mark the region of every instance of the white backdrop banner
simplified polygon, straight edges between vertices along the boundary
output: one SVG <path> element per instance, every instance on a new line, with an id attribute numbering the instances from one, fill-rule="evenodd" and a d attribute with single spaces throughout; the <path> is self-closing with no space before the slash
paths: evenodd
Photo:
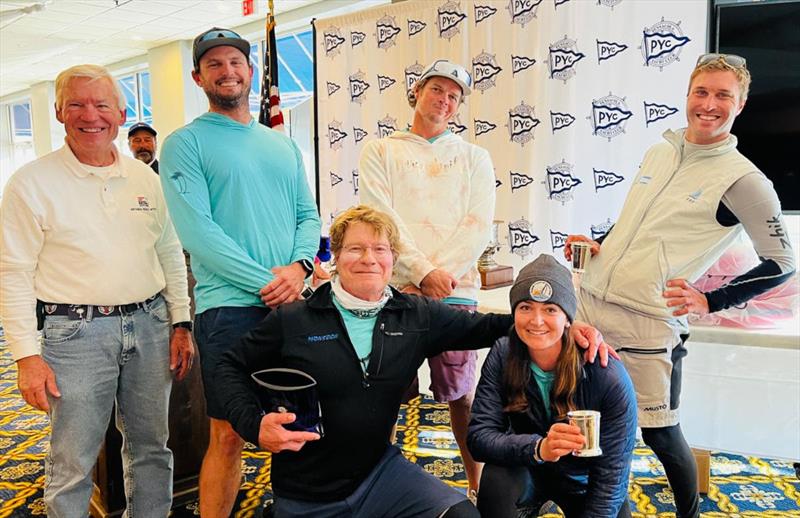
<path id="1" fill-rule="evenodd" d="M 656 0 L 411 0 L 340 17 L 315 21 L 320 204 L 325 231 L 334 215 L 358 201 L 358 158 L 365 142 L 409 126 L 413 113 L 406 100 L 407 89 L 431 61 L 444 58 L 461 63 L 473 73 L 474 87 L 450 128 L 464 138 L 489 150 L 495 167 L 497 198 L 496 219 L 501 220 L 499 262 L 519 268 L 538 253 L 552 253 L 563 260 L 563 244 L 569 232 L 598 236 L 614 222 L 645 150 L 659 139 L 664 130 L 686 126 L 684 109 L 689 75 L 698 56 L 706 49 L 707 0 L 660 1 Z"/>

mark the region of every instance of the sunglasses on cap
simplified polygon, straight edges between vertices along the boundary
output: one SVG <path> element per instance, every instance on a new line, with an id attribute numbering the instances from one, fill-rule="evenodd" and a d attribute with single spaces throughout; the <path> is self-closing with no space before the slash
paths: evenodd
<path id="1" fill-rule="evenodd" d="M 463 67 L 454 64 L 446 60 L 437 60 L 431 65 L 427 71 L 422 74 L 422 77 L 433 75 L 451 76 L 456 78 L 465 84 L 468 88 L 472 88 L 472 77 Z M 432 74 L 434 72 L 437 74 Z"/>
<path id="2" fill-rule="evenodd" d="M 696 66 L 704 65 L 720 59 L 729 65 L 738 68 L 746 68 L 746 59 L 740 56 L 732 54 L 708 53 L 700 56 L 697 61 Z"/>
<path id="3" fill-rule="evenodd" d="M 212 29 L 207 32 L 199 37 L 197 41 L 200 42 L 208 41 L 217 38 L 222 38 L 243 39 L 240 35 L 233 31 L 226 29 Z"/>

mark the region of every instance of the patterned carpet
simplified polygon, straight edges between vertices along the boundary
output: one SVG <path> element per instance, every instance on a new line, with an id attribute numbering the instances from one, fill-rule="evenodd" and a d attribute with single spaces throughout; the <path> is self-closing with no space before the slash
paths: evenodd
<path id="1" fill-rule="evenodd" d="M 44 460 L 48 445 L 48 419 L 43 413 L 35 411 L 21 400 L 16 387 L 16 368 L 0 342 L 0 518 L 13 517 L 46 516 L 42 495 L 44 479 Z M 800 483 L 791 462 L 713 452 L 711 459 L 711 485 L 708 495 L 703 496 L 701 510 L 703 518 L 757 518 L 800 517 Z M 436 404 L 431 400 L 417 398 L 401 410 L 397 437 L 407 457 L 460 491 L 466 491 L 466 479 L 456 445 L 449 428 L 449 415 L 445 405 Z M 629 491 L 633 516 L 637 518 L 674 518 L 673 500 L 660 464 L 646 447 L 640 445 L 634 452 L 633 473 Z M 270 456 L 249 444 L 242 457 L 245 480 L 238 495 L 234 516 L 243 518 L 261 516 L 261 509 L 270 499 Z M 175 509 L 172 516 L 178 518 L 200 515 L 194 502 Z M 554 508 L 545 517 L 554 518 L 561 515 Z"/>

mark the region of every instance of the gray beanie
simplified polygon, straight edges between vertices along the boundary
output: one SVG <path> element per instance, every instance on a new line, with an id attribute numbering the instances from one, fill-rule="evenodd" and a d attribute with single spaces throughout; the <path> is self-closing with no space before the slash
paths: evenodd
<path id="1" fill-rule="evenodd" d="M 547 254 L 542 254 L 532 262 L 523 267 L 513 285 L 509 294 L 512 313 L 520 302 L 532 300 L 536 302 L 556 304 L 564 311 L 571 323 L 575 318 L 577 302 L 570 271 L 552 256 Z"/>

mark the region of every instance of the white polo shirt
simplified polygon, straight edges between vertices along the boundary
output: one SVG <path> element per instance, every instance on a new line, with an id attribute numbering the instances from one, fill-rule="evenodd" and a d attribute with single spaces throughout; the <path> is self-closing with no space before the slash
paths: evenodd
<path id="1" fill-rule="evenodd" d="M 161 291 L 166 300 L 173 322 L 190 320 L 185 262 L 182 249 L 169 219 L 158 176 L 142 162 L 123 156 L 114 147 L 115 163 L 107 167 L 93 167 L 80 163 L 66 143 L 62 148 L 21 167 L 8 182 L 0 206 L 0 316 L 10 350 L 15 360 L 39 353 L 35 312 L 36 299 L 53 303 L 105 305 L 119 305 L 142 301 Z"/>

